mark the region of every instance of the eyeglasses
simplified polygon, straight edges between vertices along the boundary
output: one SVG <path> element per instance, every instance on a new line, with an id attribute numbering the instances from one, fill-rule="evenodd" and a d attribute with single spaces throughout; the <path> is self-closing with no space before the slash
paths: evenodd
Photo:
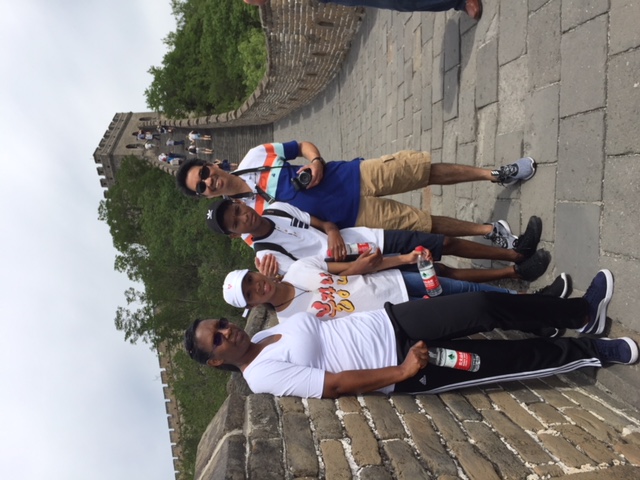
<path id="1" fill-rule="evenodd" d="M 204 195 L 207 189 L 207 186 L 204 180 L 210 177 L 211 173 L 211 169 L 207 166 L 203 165 L 199 173 L 200 179 L 201 180 L 197 183 L 195 191 L 197 195 Z"/>
<path id="2" fill-rule="evenodd" d="M 224 336 L 218 331 L 214 334 L 213 339 L 213 343 L 214 347 L 220 346 L 223 342 L 224 340 Z M 218 330 L 224 330 L 228 328 L 230 322 L 225 318 L 220 318 L 217 326 Z"/>

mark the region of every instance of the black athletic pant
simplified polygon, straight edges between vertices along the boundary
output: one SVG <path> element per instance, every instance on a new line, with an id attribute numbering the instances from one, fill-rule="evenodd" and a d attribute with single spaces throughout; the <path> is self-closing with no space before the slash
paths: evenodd
<path id="1" fill-rule="evenodd" d="M 475 292 L 392 305 L 388 303 L 385 307 L 395 329 L 399 364 L 403 361 L 412 345 L 423 339 L 428 347 L 442 347 L 479 354 L 481 361 L 480 369 L 476 372 L 471 372 L 429 365 L 414 377 L 395 385 L 395 392 L 419 392 L 438 393 L 454 389 L 502 381 L 542 377 L 570 371 L 587 366 L 601 366 L 593 341 L 587 338 L 567 338 L 512 340 L 480 340 L 454 339 L 494 329 L 532 331 L 545 327 L 568 328 L 574 329 L 582 327 L 587 321 L 588 304 L 583 298 L 563 299 L 539 295 L 516 295 L 488 292 Z"/>

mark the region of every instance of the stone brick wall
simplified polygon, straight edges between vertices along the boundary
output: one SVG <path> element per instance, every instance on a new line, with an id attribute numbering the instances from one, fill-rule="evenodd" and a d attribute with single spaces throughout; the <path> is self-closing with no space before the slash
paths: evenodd
<path id="1" fill-rule="evenodd" d="M 245 125 L 263 125 L 279 120 L 312 100 L 336 75 L 350 47 L 352 38 L 359 29 L 364 9 L 321 4 L 314 0 L 272 0 L 266 6 L 260 7 L 263 29 L 266 37 L 268 57 L 267 71 L 263 80 L 251 97 L 237 110 L 217 115 L 175 120 L 163 120 L 164 124 L 180 127 L 218 128 Z"/>
<path id="2" fill-rule="evenodd" d="M 438 395 L 370 395 L 344 397 L 334 401 L 251 394 L 240 376 L 236 373 L 229 384 L 230 395 L 209 426 L 199 443 L 195 480 L 224 479 L 358 479 L 362 480 L 421 479 L 537 479 L 568 476 L 576 480 L 636 480 L 640 471 L 640 416 L 637 410 L 602 391 L 583 375 L 513 383 Z M 274 321 L 265 309 L 252 314 L 246 329 L 251 333 Z"/>

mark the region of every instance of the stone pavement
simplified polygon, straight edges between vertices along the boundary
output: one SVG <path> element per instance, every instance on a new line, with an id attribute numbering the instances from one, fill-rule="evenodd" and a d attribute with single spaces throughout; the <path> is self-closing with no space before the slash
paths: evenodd
<path id="1" fill-rule="evenodd" d="M 541 216 L 544 226 L 541 245 L 552 253 L 554 259 L 546 275 L 531 286 L 536 288 L 551 281 L 560 271 L 573 275 L 575 295 L 581 295 L 598 269 L 608 268 L 615 274 L 616 286 L 609 313 L 613 321 L 611 336 L 630 335 L 640 341 L 640 297 L 636 293 L 640 285 L 640 216 L 635 214 L 640 206 L 640 136 L 636 132 L 640 109 L 640 0 L 514 0 L 507 2 L 484 0 L 484 15 L 478 24 L 458 12 L 410 14 L 368 9 L 362 26 L 340 74 L 313 103 L 273 126 L 276 141 L 293 139 L 314 141 L 326 159 L 369 158 L 407 148 L 431 151 L 434 161 L 493 167 L 532 155 L 540 164 L 535 178 L 521 186 L 506 188 L 483 182 L 444 187 L 432 186 L 429 192 L 411 192 L 397 197 L 418 207 L 430 202 L 433 213 L 478 222 L 507 219 L 516 233 L 523 231 L 531 214 Z M 598 380 L 613 391 L 624 395 L 629 404 L 640 407 L 640 367 L 613 367 L 599 372 Z M 489 262 L 476 262 L 477 266 L 490 266 Z"/>
<path id="2" fill-rule="evenodd" d="M 417 206 L 430 205 L 434 213 L 480 222 L 504 218 L 520 233 L 532 213 L 543 217 L 543 246 L 554 255 L 549 272 L 531 287 L 538 288 L 563 270 L 573 275 L 576 296 L 583 293 L 596 270 L 609 267 L 616 276 L 616 291 L 609 310 L 613 323 L 611 336 L 627 334 L 640 341 L 640 299 L 634 294 L 640 285 L 640 217 L 632 215 L 640 205 L 640 137 L 635 130 L 640 111 L 640 0 L 484 0 L 484 16 L 477 24 L 459 13 L 407 14 L 369 10 L 340 74 L 312 104 L 273 126 L 274 140 L 308 140 L 316 143 L 327 160 L 377 156 L 405 148 L 429 150 L 435 161 L 494 167 L 528 154 L 540 162 L 536 177 L 522 186 L 506 188 L 488 184 L 467 184 L 407 193 L 398 198 Z M 565 477 L 575 480 L 628 480 L 640 478 L 640 366 L 615 366 L 597 371 L 462 391 L 433 396 L 369 395 L 331 400 L 304 400 L 232 393 L 200 443 L 196 478 L 455 479 L 535 479 Z M 489 337 L 503 337 L 503 332 L 492 332 Z"/>

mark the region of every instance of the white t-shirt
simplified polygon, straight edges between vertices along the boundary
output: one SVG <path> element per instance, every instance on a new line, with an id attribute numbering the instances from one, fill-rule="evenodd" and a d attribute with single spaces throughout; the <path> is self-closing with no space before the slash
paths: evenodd
<path id="1" fill-rule="evenodd" d="M 363 275 L 346 276 L 327 273 L 327 264 L 319 257 L 308 257 L 293 263 L 283 279 L 296 287 L 294 300 L 286 309 L 276 313 L 280 322 L 287 320 L 299 312 L 308 312 L 322 320 L 344 317 L 357 312 L 364 312 L 381 309 L 387 301 L 395 304 L 409 301 L 407 290 L 401 272 L 396 269 L 389 270 Z"/>
<path id="2" fill-rule="evenodd" d="M 328 246 L 327 234 L 311 226 L 311 219 L 310 215 L 289 204 L 280 202 L 274 202 L 266 208 L 289 214 L 292 218 L 284 216 L 263 213 L 263 217 L 270 219 L 275 225 L 274 231 L 267 237 L 253 240 L 255 242 L 266 242 L 279 245 L 297 259 L 314 256 L 326 257 Z M 384 244 L 384 230 L 364 227 L 353 227 L 339 230 L 345 243 L 360 243 L 371 242 L 375 244 L 383 251 Z M 260 260 L 268 253 L 275 255 L 279 264 L 279 273 L 284 275 L 295 261 L 289 257 L 279 252 L 271 250 L 261 250 L 255 254 Z"/>
<path id="3" fill-rule="evenodd" d="M 390 321 L 384 309 L 352 315 L 347 319 L 338 319 L 322 321 L 312 315 L 304 313 L 297 314 L 289 321 L 258 333 L 251 340 L 256 342 L 273 335 L 283 335 L 279 340 L 264 348 L 261 352 L 244 370 L 243 375 L 253 393 L 268 393 L 279 396 L 297 396 L 305 398 L 321 398 L 323 390 L 325 372 L 338 373 L 349 370 L 374 369 L 397 365 L 397 356 L 395 335 Z M 394 384 L 378 390 L 384 393 L 393 392 Z"/>

